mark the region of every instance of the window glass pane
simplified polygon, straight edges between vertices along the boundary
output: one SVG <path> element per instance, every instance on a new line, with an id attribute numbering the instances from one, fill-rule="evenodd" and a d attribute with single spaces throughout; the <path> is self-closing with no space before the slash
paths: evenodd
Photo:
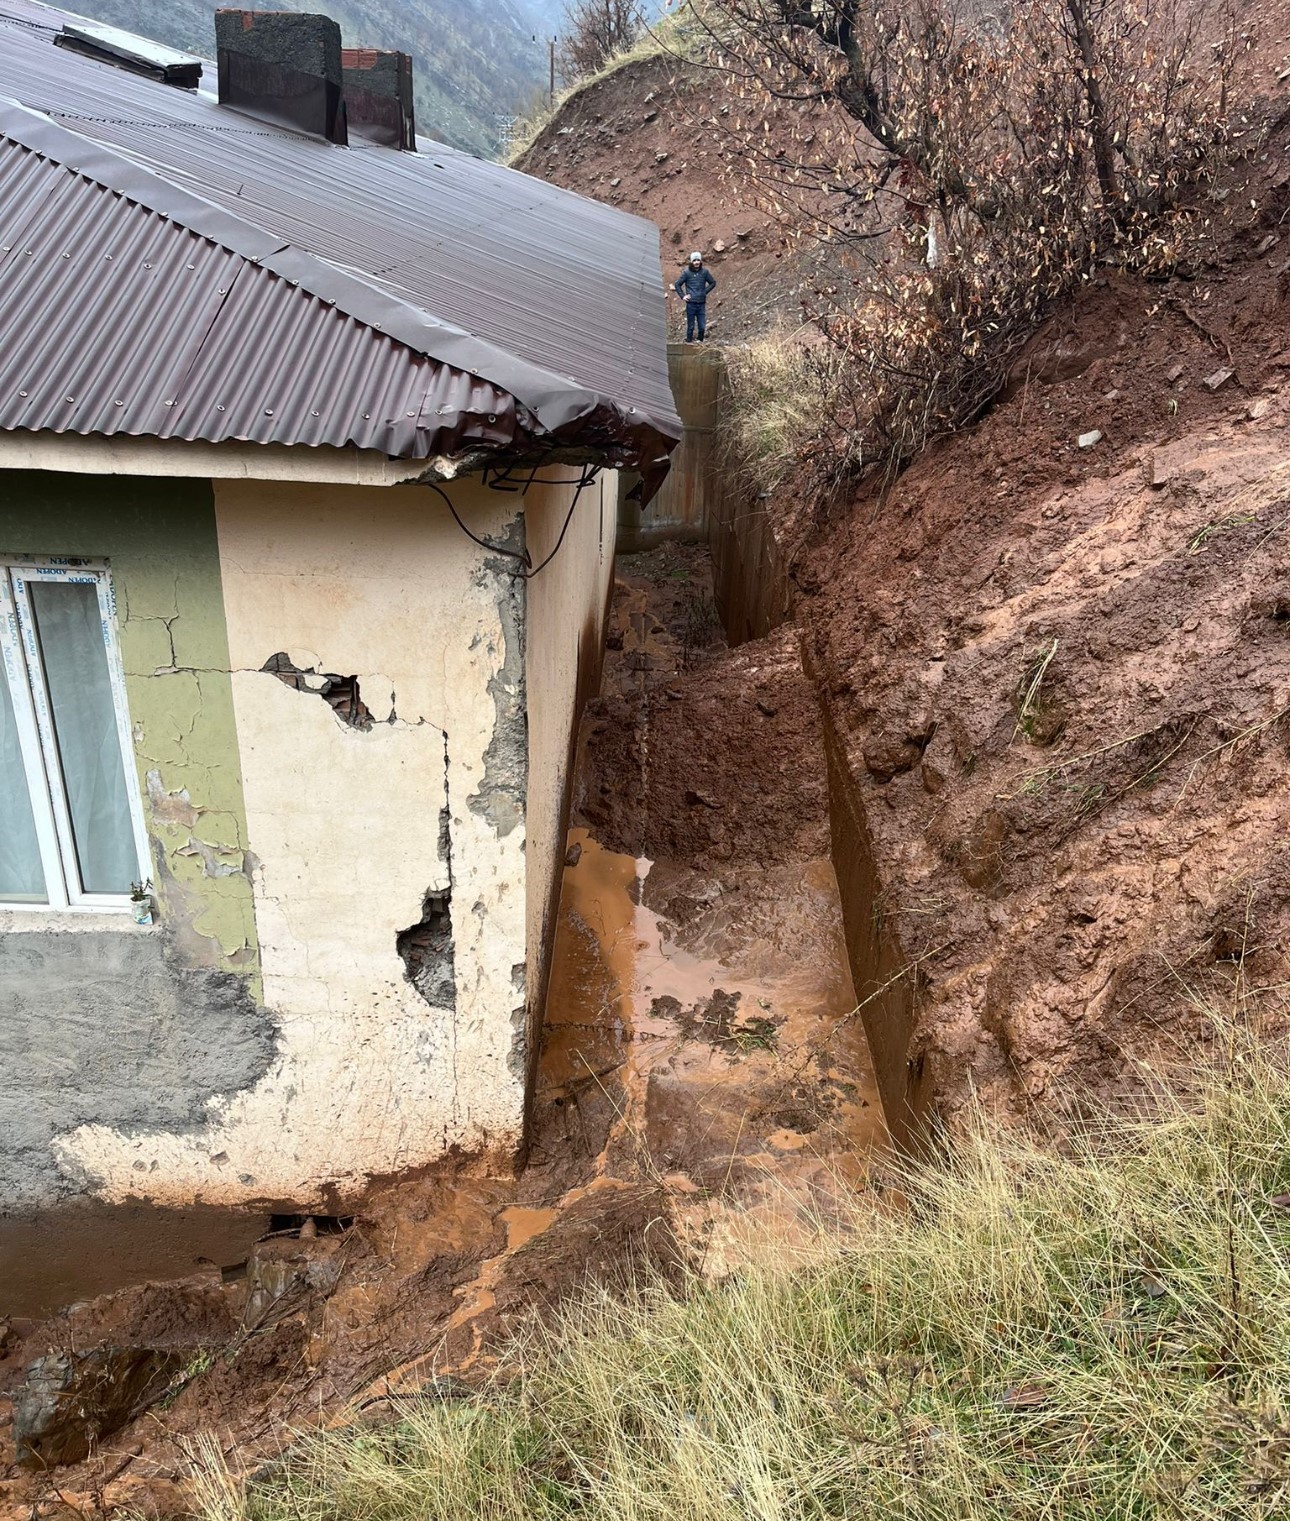
<path id="1" fill-rule="evenodd" d="M 13 701 L 3 667 L 0 662 L 0 900 L 44 903 L 47 898 L 32 809 L 18 740 Z"/>
<path id="2" fill-rule="evenodd" d="M 83 889 L 88 893 L 127 893 L 139 870 L 96 586 L 88 583 L 28 580 L 26 584 L 36 625 Z"/>

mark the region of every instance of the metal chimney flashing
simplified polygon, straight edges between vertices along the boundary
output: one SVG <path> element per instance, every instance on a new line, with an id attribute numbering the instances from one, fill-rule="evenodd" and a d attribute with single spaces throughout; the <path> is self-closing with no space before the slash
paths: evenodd
<path id="1" fill-rule="evenodd" d="M 413 64 L 410 55 L 403 52 L 365 48 L 342 48 L 343 84 L 350 136 L 402 151 L 417 152 L 413 94 Z"/>
<path id="2" fill-rule="evenodd" d="M 339 25 L 323 14 L 219 8 L 215 13 L 219 103 L 249 116 L 340 145 L 348 144 Z"/>

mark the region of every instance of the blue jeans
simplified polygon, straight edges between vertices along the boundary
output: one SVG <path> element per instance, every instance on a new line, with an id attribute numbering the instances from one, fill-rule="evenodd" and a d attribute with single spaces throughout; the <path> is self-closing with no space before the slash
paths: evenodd
<path id="1" fill-rule="evenodd" d="M 686 301 L 686 342 L 694 341 L 696 334 L 699 341 L 704 341 L 706 330 L 706 302 Z"/>

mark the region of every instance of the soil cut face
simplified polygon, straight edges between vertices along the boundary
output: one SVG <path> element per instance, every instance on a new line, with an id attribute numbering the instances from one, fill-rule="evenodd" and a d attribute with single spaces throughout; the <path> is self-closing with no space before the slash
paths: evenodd
<path id="1" fill-rule="evenodd" d="M 236 1472 L 272 1462 L 302 1427 L 389 1419 L 409 1394 L 455 1395 L 495 1369 L 497 1350 L 535 1314 L 548 1314 L 590 1279 L 613 1283 L 630 1271 L 724 1273 L 748 1257 L 770 1218 L 779 1234 L 865 1181 L 865 1159 L 884 1134 L 845 954 L 836 884 L 828 858 L 819 718 L 790 641 L 726 651 L 713 618 L 706 554 L 670 546 L 625 564 L 614 595 L 604 696 L 589 708 L 582 739 L 581 811 L 572 830 L 527 1164 L 515 1177 L 488 1176 L 466 1160 L 373 1191 L 351 1220 L 284 1220 L 245 1259 L 82 1302 L 41 1323 L 0 1321 L 0 1389 L 0 1516 L 180 1513 L 194 1439 L 214 1434 Z M 68 1378 L 101 1431 L 84 1458 L 60 1421 L 16 1463 L 12 1398 L 31 1406 L 35 1359 L 46 1382 Z M 750 809 L 744 795 L 754 775 L 765 793 Z"/>
<path id="2" fill-rule="evenodd" d="M 805 503 L 812 526 L 794 569 L 810 665 L 824 697 L 844 788 L 871 835 L 883 921 L 905 964 L 917 966 L 912 1057 L 940 1111 L 952 1117 L 976 1093 L 1010 1114 L 1060 1124 L 1061 1117 L 1140 1101 L 1144 1060 L 1184 1071 L 1230 1016 L 1284 1024 L 1290 952 L 1290 168 L 1284 127 L 1221 193 L 1236 205 L 1222 250 L 1190 279 L 1105 279 L 1053 318 L 1018 359 L 1008 391 L 979 425 L 930 449 L 889 490 L 869 492 L 826 514 Z"/>

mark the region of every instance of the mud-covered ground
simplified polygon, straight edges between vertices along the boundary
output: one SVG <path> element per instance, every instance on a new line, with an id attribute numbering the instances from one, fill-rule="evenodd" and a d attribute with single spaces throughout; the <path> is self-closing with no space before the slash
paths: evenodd
<path id="1" fill-rule="evenodd" d="M 829 865 L 817 711 L 788 640 L 726 652 L 712 612 L 708 560 L 700 550 L 668 548 L 621 563 L 611 619 L 605 693 L 585 721 L 580 774 L 583 802 L 572 836 L 527 1164 L 515 1177 L 488 1176 L 464 1159 L 373 1191 L 352 1219 L 280 1221 L 243 1264 L 207 1262 L 186 1279 L 138 1286 L 73 1306 L 44 1324 L 0 1321 L 0 1391 L 21 1398 L 35 1359 L 55 1381 L 73 1369 L 78 1397 L 139 1412 L 84 1456 L 68 1445 L 84 1422 L 55 1421 L 40 1450 L 61 1465 L 15 1467 L 11 1400 L 0 1396 L 0 1516 L 181 1513 L 195 1443 L 214 1440 L 238 1473 L 272 1461 L 299 1428 L 389 1418 L 407 1393 L 464 1386 L 490 1374 L 509 1334 L 594 1278 L 612 1282 L 644 1261 L 666 1275 L 685 1267 L 720 1274 L 752 1248 L 763 1221 L 818 1208 L 840 1188 L 863 1183 L 865 1156 L 884 1134 L 842 944 L 836 883 Z M 765 795 L 747 797 L 755 776 Z"/>

